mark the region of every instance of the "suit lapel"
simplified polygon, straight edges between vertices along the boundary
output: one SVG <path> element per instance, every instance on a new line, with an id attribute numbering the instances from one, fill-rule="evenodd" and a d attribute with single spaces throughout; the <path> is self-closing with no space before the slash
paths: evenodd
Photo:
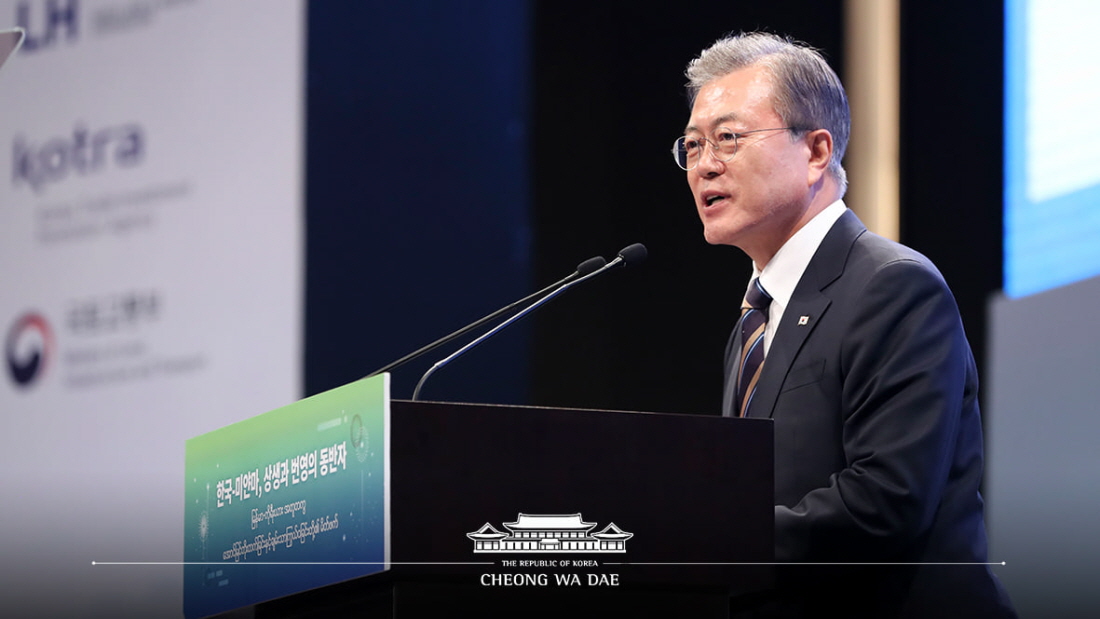
<path id="1" fill-rule="evenodd" d="M 747 415 L 751 417 L 772 417 L 777 400 L 787 376 L 802 347 L 813 332 L 832 302 L 822 291 L 843 273 L 852 244 L 866 229 L 852 211 L 847 211 L 837 221 L 823 240 L 800 280 L 784 313 L 768 352 Z"/>

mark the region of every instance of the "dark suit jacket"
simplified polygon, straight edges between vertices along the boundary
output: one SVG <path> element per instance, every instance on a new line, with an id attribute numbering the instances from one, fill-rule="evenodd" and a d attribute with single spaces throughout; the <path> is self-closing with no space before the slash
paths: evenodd
<path id="1" fill-rule="evenodd" d="M 977 372 L 953 296 L 935 266 L 919 253 L 869 232 L 852 212 L 846 212 L 830 230 L 799 281 L 772 342 L 747 416 L 774 419 L 776 560 L 780 562 L 887 562 L 892 563 L 987 562 L 986 539 L 979 486 L 982 476 L 983 444 L 977 396 Z M 1003 590 L 987 566 L 933 565 L 841 567 L 797 565 L 779 570 L 777 616 L 805 616 L 829 609 L 844 617 L 988 617 L 1015 616 Z M 727 376 L 734 375 L 739 339 L 735 332 L 727 352 Z M 730 414 L 732 384 L 727 384 L 725 414 Z"/>

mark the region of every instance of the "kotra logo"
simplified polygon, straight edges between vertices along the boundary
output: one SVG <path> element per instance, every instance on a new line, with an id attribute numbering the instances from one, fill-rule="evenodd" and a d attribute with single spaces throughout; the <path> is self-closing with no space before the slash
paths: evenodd
<path id="1" fill-rule="evenodd" d="M 25 314 L 15 321 L 9 330 L 5 342 L 5 359 L 9 374 L 16 385 L 24 388 L 29 387 L 41 378 L 54 354 L 55 346 L 53 334 L 47 322 L 41 315 L 32 312 Z"/>
<path id="2" fill-rule="evenodd" d="M 22 136 L 16 136 L 13 143 L 12 158 L 13 165 L 12 178 L 14 186 L 28 185 L 36 192 L 41 192 L 46 185 L 63 180 L 72 174 L 83 176 L 99 172 L 111 166 L 131 168 L 141 163 L 145 152 L 146 139 L 144 131 L 140 125 L 133 123 L 90 130 L 78 122 L 70 136 L 60 136 L 38 143 L 27 140 Z"/>

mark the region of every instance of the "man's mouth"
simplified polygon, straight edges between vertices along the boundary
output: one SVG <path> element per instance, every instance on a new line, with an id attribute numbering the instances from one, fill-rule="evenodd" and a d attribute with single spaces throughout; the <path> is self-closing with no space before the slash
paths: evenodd
<path id="1" fill-rule="evenodd" d="M 705 206 L 712 206 L 718 202 L 727 199 L 728 196 L 717 194 L 713 195 L 705 196 Z"/>

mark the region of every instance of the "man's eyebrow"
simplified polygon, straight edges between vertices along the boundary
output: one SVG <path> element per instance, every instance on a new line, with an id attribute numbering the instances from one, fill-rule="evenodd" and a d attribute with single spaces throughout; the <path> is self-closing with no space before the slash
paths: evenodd
<path id="1" fill-rule="evenodd" d="M 735 121 L 738 119 L 738 115 L 732 111 L 716 118 L 712 121 L 714 126 L 721 126 L 727 123 Z M 690 124 L 683 129 L 685 134 L 689 133 L 693 131 L 698 131 L 698 127 L 694 125 Z"/>

